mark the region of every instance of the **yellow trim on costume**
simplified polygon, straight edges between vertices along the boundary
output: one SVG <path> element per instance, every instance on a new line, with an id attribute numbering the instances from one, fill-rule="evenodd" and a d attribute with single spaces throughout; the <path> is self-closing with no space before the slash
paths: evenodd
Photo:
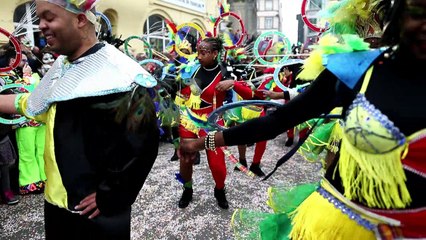
<path id="1" fill-rule="evenodd" d="M 374 67 L 374 65 L 372 65 L 368 70 L 366 73 L 363 83 L 361 88 L 360 93 L 365 94 L 366 91 L 370 81 Z"/>
<path id="2" fill-rule="evenodd" d="M 38 121 L 44 122 L 46 124 L 45 147 L 44 151 L 45 171 L 47 179 L 44 194 L 46 201 L 52 204 L 62 208 L 68 209 L 68 199 L 67 192 L 63 184 L 61 176 L 57 164 L 55 155 L 54 138 L 54 124 L 56 112 L 56 104 L 52 104 L 47 112 L 43 113 L 43 114 L 32 117 Z M 19 97 L 17 102 L 19 113 L 28 117 L 29 117 L 26 110 L 27 106 L 28 98 L 30 94 L 24 94 Z"/>
<path id="3" fill-rule="evenodd" d="M 46 130 L 46 141 L 44 154 L 45 162 L 45 170 L 47 179 L 46 183 L 45 194 L 45 199 L 50 203 L 59 207 L 68 209 L 68 199 L 67 192 L 63 184 L 61 176 L 57 164 L 55 155 L 54 140 L 54 123 L 56 112 L 56 104 L 52 104 L 49 109 L 47 113 Z"/>

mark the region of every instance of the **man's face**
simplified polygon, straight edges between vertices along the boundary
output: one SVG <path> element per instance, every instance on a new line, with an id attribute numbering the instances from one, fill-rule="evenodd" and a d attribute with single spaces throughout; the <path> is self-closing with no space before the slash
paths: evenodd
<path id="1" fill-rule="evenodd" d="M 71 55 L 79 46 L 79 42 L 76 40 L 79 38 L 77 25 L 78 23 L 77 15 L 70 12 L 54 4 L 39 0 L 36 1 L 37 5 L 37 14 L 40 19 L 39 27 L 46 39 L 48 44 L 54 52 L 65 55 Z"/>
<path id="2" fill-rule="evenodd" d="M 407 0 L 407 6 L 403 16 L 402 23 L 401 39 L 403 44 L 405 44 L 411 51 L 417 59 L 426 60 L 426 0 Z"/>

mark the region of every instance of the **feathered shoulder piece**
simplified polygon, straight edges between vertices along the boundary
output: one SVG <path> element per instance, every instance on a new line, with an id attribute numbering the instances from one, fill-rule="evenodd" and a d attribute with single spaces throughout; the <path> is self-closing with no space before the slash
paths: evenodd
<path id="1" fill-rule="evenodd" d="M 330 58 L 326 56 L 335 54 L 344 53 L 352 53 L 366 51 L 370 50 L 368 43 L 364 42 L 361 38 L 356 35 L 342 35 L 340 39 L 336 36 L 331 34 L 327 34 L 319 40 L 318 45 L 314 46 L 309 58 L 305 59 L 305 63 L 302 68 L 302 72 L 298 76 L 298 78 L 304 80 L 312 80 L 316 79 L 319 75 L 326 67 L 330 61 L 325 60 Z"/>

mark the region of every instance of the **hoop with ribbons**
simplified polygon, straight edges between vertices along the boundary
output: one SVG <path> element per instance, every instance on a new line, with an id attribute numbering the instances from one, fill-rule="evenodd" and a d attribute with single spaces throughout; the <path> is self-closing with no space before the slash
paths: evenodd
<path id="1" fill-rule="evenodd" d="M 104 21 L 107 27 L 107 30 L 109 34 L 112 34 L 112 25 L 109 19 L 106 15 L 101 12 L 96 12 L 96 16 L 100 17 L 99 22 L 102 20 Z"/>
<path id="2" fill-rule="evenodd" d="M 143 66 L 149 63 L 153 63 L 157 65 L 158 65 L 158 67 L 162 69 L 162 74 L 159 80 L 161 81 L 166 77 L 167 71 L 165 67 L 164 69 L 164 65 L 161 61 L 154 59 L 146 59 L 141 61 L 140 60 L 139 65 Z"/>
<path id="3" fill-rule="evenodd" d="M 225 50 L 228 50 L 236 48 L 242 43 L 245 37 L 245 35 L 247 35 L 245 26 L 243 21 L 241 17 L 235 13 L 233 12 L 227 12 L 222 14 L 217 18 L 217 19 L 214 24 L 213 33 L 214 37 L 217 37 L 219 33 L 219 31 L 218 29 L 221 21 L 226 17 L 232 17 L 236 19 L 240 25 L 241 29 L 241 35 L 237 42 L 233 45 L 229 46 L 224 46 Z"/>
<path id="4" fill-rule="evenodd" d="M 29 91 L 30 90 L 26 89 L 26 86 L 22 84 L 7 84 L 9 85 L 1 86 L 0 89 L 0 93 L 6 90 L 13 89 L 17 89 L 18 92 L 23 93 L 28 93 Z M 24 116 L 19 116 L 19 117 L 12 119 L 8 119 L 1 117 L 0 118 L 0 124 L 13 125 L 21 123 L 26 121 L 28 119 Z"/>
<path id="5" fill-rule="evenodd" d="M 263 33 L 262 33 L 256 40 L 254 44 L 253 51 L 255 56 L 260 63 L 265 65 L 267 66 L 271 66 L 283 64 L 288 58 L 289 56 L 288 54 L 280 55 L 276 55 L 278 56 L 282 56 L 282 58 L 277 62 L 270 62 L 265 60 L 264 57 L 266 57 L 266 51 L 272 47 L 268 45 L 268 49 L 265 50 L 263 55 L 262 57 L 259 51 L 259 46 L 262 40 L 267 36 L 272 35 L 276 35 L 281 38 L 284 42 L 284 47 L 286 48 L 286 52 L 291 51 L 291 43 L 284 33 L 277 31 L 268 31 Z"/>
<path id="6" fill-rule="evenodd" d="M 129 52 L 129 42 L 132 40 L 136 39 L 141 41 L 145 44 L 144 45 L 146 48 L 145 52 L 147 52 L 147 58 L 150 58 L 150 60 L 153 56 L 151 45 L 145 40 L 145 38 L 138 36 L 131 36 L 126 39 L 125 40 L 124 44 L 124 48 L 126 55 L 127 55 L 133 59 L 136 60 L 134 56 Z"/>
<path id="7" fill-rule="evenodd" d="M 308 0 L 303 0 L 301 8 L 301 14 L 303 22 L 307 25 L 310 30 L 317 32 L 324 32 L 328 29 L 326 28 L 322 28 L 315 25 L 309 20 L 307 14 L 306 15 L 307 8 L 306 10 L 307 6 Z"/>
<path id="8" fill-rule="evenodd" d="M 181 24 L 176 27 L 177 32 L 181 31 L 179 30 L 185 27 L 190 27 L 194 29 L 200 34 L 200 38 L 202 39 L 206 38 L 205 32 L 203 30 L 200 26 L 194 23 L 183 23 L 185 24 Z M 176 53 L 180 56 L 184 57 L 187 59 L 193 58 L 197 56 L 197 53 L 190 54 L 186 54 L 184 53 L 177 47 L 180 42 L 184 40 L 182 38 L 181 40 L 179 34 L 176 34 L 175 37 L 175 44 L 177 45 L 175 48 Z"/>
<path id="9" fill-rule="evenodd" d="M 22 59 L 22 52 L 19 41 L 10 33 L 4 29 L 0 27 L 0 33 L 6 36 L 10 41 L 14 47 L 16 52 L 16 55 L 14 59 L 15 59 L 13 63 L 6 67 L 0 68 L 0 72 L 7 72 L 12 70 L 16 68 L 20 63 Z"/>

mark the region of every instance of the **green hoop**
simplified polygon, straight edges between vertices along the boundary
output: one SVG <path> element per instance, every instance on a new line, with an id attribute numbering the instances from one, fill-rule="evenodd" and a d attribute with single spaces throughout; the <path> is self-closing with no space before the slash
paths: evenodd
<path id="1" fill-rule="evenodd" d="M 282 33 L 278 31 L 269 31 L 262 33 L 256 40 L 253 48 L 254 54 L 259 62 L 267 66 L 281 65 L 283 63 L 287 60 L 289 56 L 285 56 L 277 62 L 269 62 L 265 60 L 260 56 L 259 49 L 259 45 L 262 39 L 269 35 L 273 35 L 273 34 L 277 35 L 282 38 L 283 38 L 286 45 L 287 51 L 291 50 L 291 43 L 287 37 Z"/>
<path id="2" fill-rule="evenodd" d="M 151 46 L 145 39 L 145 38 L 138 36 L 131 36 L 127 38 L 124 43 L 124 49 L 126 54 L 134 60 L 136 60 L 136 59 L 133 55 L 129 53 L 129 48 L 128 50 L 129 45 L 129 41 L 135 39 L 141 40 L 144 44 L 145 46 L 148 50 L 148 54 L 147 58 L 151 59 L 152 57 L 153 59 L 153 55 L 152 51 Z M 146 53 L 146 50 L 145 51 Z"/>
<path id="3" fill-rule="evenodd" d="M 0 117 L 0 124 L 11 125 L 19 124 L 26 121 L 28 119 L 24 116 L 21 116 L 21 117 L 14 119 L 8 119 Z M 29 92 L 25 85 L 21 84 L 10 84 L 0 87 L 0 93 L 6 90 L 14 88 L 18 88 L 21 92 Z"/>

